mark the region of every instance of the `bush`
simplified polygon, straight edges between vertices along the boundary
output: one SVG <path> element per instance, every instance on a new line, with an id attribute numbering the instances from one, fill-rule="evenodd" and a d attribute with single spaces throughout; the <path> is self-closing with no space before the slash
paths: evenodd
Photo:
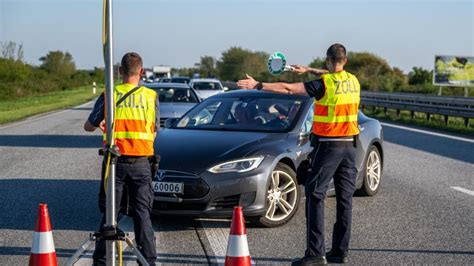
<path id="1" fill-rule="evenodd" d="M 75 70 L 71 73 L 71 68 L 65 72 L 57 73 L 53 72 L 49 69 L 42 67 L 36 67 L 26 64 L 19 60 L 12 59 L 0 58 L 0 100 L 10 100 L 33 96 L 60 90 L 64 90 L 80 86 L 91 85 L 95 81 L 98 85 L 103 83 L 104 77 L 104 70 L 97 68 L 93 70 Z M 71 66 L 69 61 L 69 66 Z"/>

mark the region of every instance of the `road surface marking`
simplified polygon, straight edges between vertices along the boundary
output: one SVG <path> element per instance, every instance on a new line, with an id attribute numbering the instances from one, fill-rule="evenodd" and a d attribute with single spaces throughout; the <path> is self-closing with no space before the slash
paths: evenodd
<path id="1" fill-rule="evenodd" d="M 209 243 L 211 249 L 214 256 L 210 258 L 209 263 L 212 265 L 216 264 L 220 265 L 224 265 L 227 250 L 228 240 L 230 233 L 231 220 L 225 219 L 202 219 L 200 221 L 202 229 L 205 233 L 207 239 Z M 219 227 L 219 223 L 228 225 L 225 227 Z M 256 264 L 252 258 L 251 260 L 251 264 Z M 250 256 L 252 255 L 250 249 Z"/>
<path id="2" fill-rule="evenodd" d="M 210 263 L 213 264 L 218 263 L 216 264 L 222 265 L 224 264 L 226 253 L 227 242 L 230 230 L 230 223 L 229 228 L 225 228 L 216 227 L 214 223 L 219 223 L 224 220 L 200 220 L 202 230 L 203 230 L 209 243 L 211 249 L 214 256 L 209 259 L 211 259 Z"/>
<path id="3" fill-rule="evenodd" d="M 466 189 L 465 189 L 461 187 L 451 187 L 451 188 L 461 192 L 465 193 L 469 195 L 474 196 L 474 191 L 473 191 Z"/>
<path id="4" fill-rule="evenodd" d="M 444 134 L 440 133 L 432 132 L 424 130 L 412 128 L 398 125 L 391 124 L 389 123 L 381 122 L 382 125 L 385 126 L 411 131 L 419 133 L 422 133 L 435 136 L 442 137 L 450 139 L 462 141 L 472 143 L 474 143 L 474 139 L 471 139 Z"/>

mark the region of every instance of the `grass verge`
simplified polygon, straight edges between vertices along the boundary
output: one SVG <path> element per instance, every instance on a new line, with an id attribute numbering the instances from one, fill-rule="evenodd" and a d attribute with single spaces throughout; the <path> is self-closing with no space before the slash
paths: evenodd
<path id="1" fill-rule="evenodd" d="M 98 96 L 99 94 L 93 94 L 91 86 L 85 86 L 77 88 L 54 92 L 37 96 L 14 100 L 0 101 L 0 124 L 3 124 L 16 121 L 30 116 L 58 109 L 76 106 L 82 103 L 84 103 Z M 101 92 L 101 89 L 97 90 Z"/>
<path id="2" fill-rule="evenodd" d="M 464 119 L 456 117 L 450 117 L 447 126 L 444 120 L 444 116 L 440 115 L 431 115 L 429 121 L 425 118 L 427 117 L 425 113 L 419 113 L 415 112 L 414 118 L 412 120 L 410 111 L 400 111 L 400 116 L 397 117 L 396 110 L 388 109 L 386 114 L 384 113 L 383 108 L 378 108 L 366 107 L 363 111 L 363 113 L 371 117 L 377 118 L 382 121 L 388 121 L 417 126 L 433 129 L 440 131 L 452 133 L 469 137 L 474 137 L 474 119 L 469 119 L 469 127 L 464 126 Z"/>

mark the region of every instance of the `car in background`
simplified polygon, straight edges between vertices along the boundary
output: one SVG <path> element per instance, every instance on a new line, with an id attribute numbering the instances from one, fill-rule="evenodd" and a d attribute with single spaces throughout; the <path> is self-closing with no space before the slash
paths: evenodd
<path id="1" fill-rule="evenodd" d="M 202 99 L 205 99 L 216 94 L 221 93 L 226 91 L 222 84 L 219 80 L 215 79 L 207 79 L 202 78 L 198 79 L 193 79 L 190 81 L 190 85 L 198 94 Z"/>
<path id="2" fill-rule="evenodd" d="M 191 79 L 187 77 L 172 77 L 170 81 L 172 83 L 180 83 L 189 84 Z"/>
<path id="3" fill-rule="evenodd" d="M 280 226 L 290 220 L 298 208 L 303 193 L 297 181 L 297 173 L 304 173 L 308 166 L 308 156 L 313 150 L 310 143 L 313 121 L 313 100 L 307 96 L 280 94 L 251 90 L 239 90 L 212 96 L 194 107 L 180 118 L 168 119 L 165 124 L 168 128 L 159 132 L 155 142 L 155 151 L 161 158 L 158 173 L 153 177 L 154 203 L 152 213 L 221 217 L 230 217 L 234 206 L 240 205 L 249 221 L 268 227 Z M 356 164 L 359 172 L 355 186 L 361 194 L 373 195 L 378 192 L 382 176 L 383 158 L 383 137 L 381 124 L 377 120 L 370 118 L 359 112 L 358 116 L 359 126 L 361 132 L 357 140 Z M 334 194 L 332 187 L 328 192 Z"/>
<path id="4" fill-rule="evenodd" d="M 157 78 L 156 77 L 155 82 L 160 83 L 171 83 L 171 78 L 165 77 L 159 77 L 161 78 Z"/>
<path id="5" fill-rule="evenodd" d="M 165 121 L 169 118 L 179 118 L 184 114 L 190 109 L 200 102 L 200 98 L 198 97 L 196 93 L 188 84 L 178 83 L 151 83 L 146 85 L 146 87 L 154 90 L 158 93 L 160 108 L 160 126 L 163 127 Z"/>

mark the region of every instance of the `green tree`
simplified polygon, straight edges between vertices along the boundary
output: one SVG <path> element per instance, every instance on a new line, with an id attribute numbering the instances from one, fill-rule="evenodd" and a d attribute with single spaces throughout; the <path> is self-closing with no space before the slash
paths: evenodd
<path id="1" fill-rule="evenodd" d="M 16 43 L 11 41 L 7 42 L 2 43 L 2 58 L 7 59 L 14 60 L 15 58 Z"/>
<path id="2" fill-rule="evenodd" d="M 269 74 L 267 71 L 266 63 L 269 55 L 267 53 L 259 51 L 253 52 L 249 50 L 238 47 L 231 47 L 231 48 L 223 52 L 221 59 L 217 63 L 217 68 L 221 79 L 224 80 L 234 81 L 245 77 L 246 72 L 247 73 L 253 76 L 257 79 L 268 80 Z"/>
<path id="3" fill-rule="evenodd" d="M 17 53 L 17 60 L 20 61 L 24 61 L 24 51 L 23 44 L 21 44 L 18 46 Z"/>
<path id="4" fill-rule="evenodd" d="M 75 64 L 72 55 L 68 52 L 65 53 L 61 51 L 50 51 L 47 55 L 38 59 L 42 62 L 41 68 L 46 70 L 48 72 L 59 76 L 66 77 L 71 77 L 76 71 Z"/>
<path id="5" fill-rule="evenodd" d="M 428 70 L 426 70 L 421 67 L 413 67 L 411 72 L 408 75 L 408 83 L 411 85 L 424 84 L 431 83 L 432 81 L 433 76 L 433 72 Z"/>
<path id="6" fill-rule="evenodd" d="M 357 76 L 361 85 L 362 89 L 376 91 L 399 91 L 404 87 L 408 85 L 408 81 L 406 75 L 399 68 L 391 68 L 389 64 L 383 59 L 373 54 L 364 52 L 361 53 L 357 52 L 348 52 L 348 62 L 345 68 L 348 72 L 352 73 Z M 317 58 L 311 62 L 309 66 L 315 68 L 326 68 L 325 59 Z"/>
<path id="7" fill-rule="evenodd" d="M 216 61 L 213 57 L 209 56 L 203 56 L 200 58 L 200 62 L 195 64 L 195 66 L 198 70 L 199 73 L 201 77 L 216 77 L 217 75 L 216 65 Z"/>

